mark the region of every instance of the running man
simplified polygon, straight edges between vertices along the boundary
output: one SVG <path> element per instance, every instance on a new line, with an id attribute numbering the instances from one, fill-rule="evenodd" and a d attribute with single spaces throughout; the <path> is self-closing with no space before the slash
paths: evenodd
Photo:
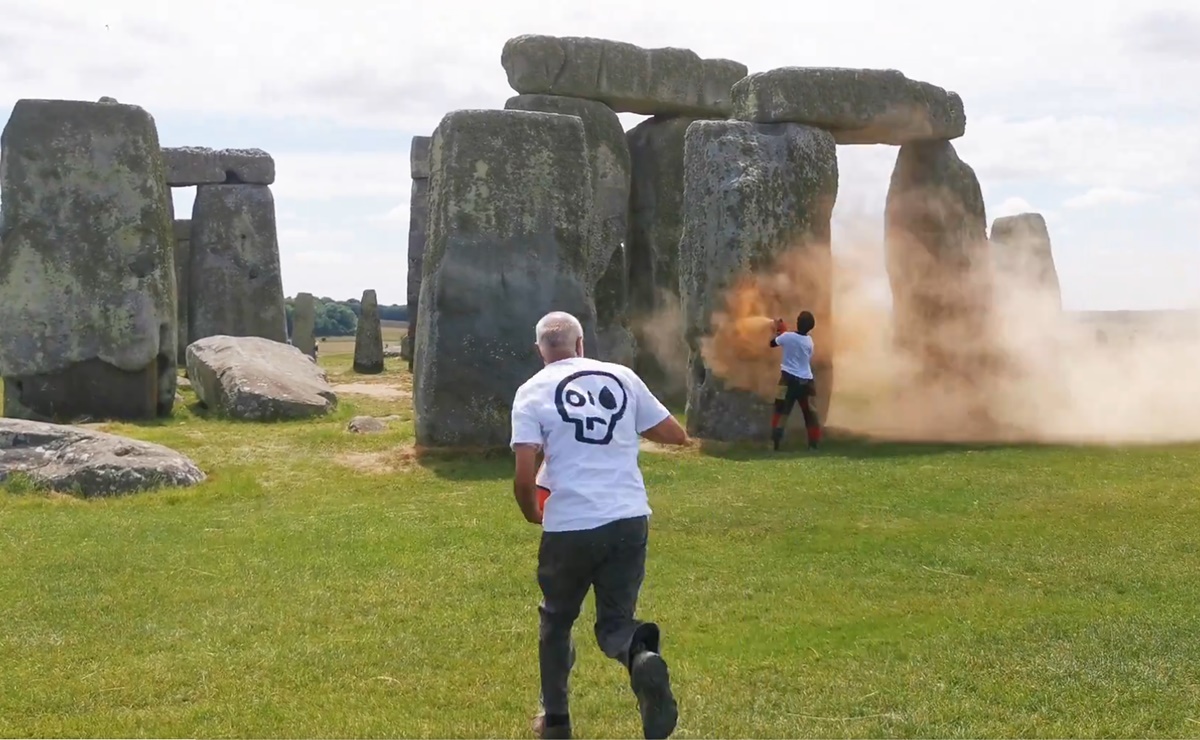
<path id="1" fill-rule="evenodd" d="M 772 440 L 775 451 L 779 451 L 790 412 L 794 404 L 799 403 L 804 418 L 809 450 L 816 450 L 821 436 L 820 423 L 812 401 L 816 394 L 811 363 L 815 345 L 809 333 L 815 326 L 815 319 L 812 313 L 803 310 L 797 318 L 797 332 L 787 332 L 783 319 L 777 319 L 775 325 L 776 336 L 770 341 L 770 346 L 782 348 L 781 372 L 772 417 Z"/>
<path id="2" fill-rule="evenodd" d="M 645 738 L 667 738 L 675 730 L 678 714 L 666 664 L 660 654 L 659 626 L 635 619 L 635 610 L 645 571 L 650 506 L 638 462 L 639 435 L 657 443 L 684 446 L 690 442 L 685 431 L 633 371 L 623 366 L 584 358 L 583 327 L 573 315 L 557 312 L 545 316 L 536 324 L 536 343 L 545 367 L 519 388 L 513 401 L 511 445 L 515 453 L 514 496 L 527 521 L 543 526 L 536 574 L 543 597 L 540 607 L 539 654 L 542 706 L 532 725 L 539 738 L 571 738 L 567 687 L 575 656 L 571 631 L 589 589 L 593 589 L 596 606 L 595 636 L 602 651 L 626 668 L 640 713 Z M 539 470 L 539 452 L 545 459 Z"/>

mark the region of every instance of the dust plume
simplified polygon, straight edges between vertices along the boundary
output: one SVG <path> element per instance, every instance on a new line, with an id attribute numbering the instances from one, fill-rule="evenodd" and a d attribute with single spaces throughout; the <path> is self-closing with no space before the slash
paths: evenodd
<path id="1" fill-rule="evenodd" d="M 771 268 L 736 279 L 701 346 L 708 368 L 730 385 L 771 398 L 778 375 L 778 351 L 768 348 L 772 317 L 784 317 L 792 328 L 798 310 L 814 310 L 819 320 L 814 336 L 818 356 L 831 352 L 836 373 L 827 425 L 840 430 L 877 439 L 950 442 L 1157 443 L 1200 440 L 1200 312 L 1113 312 L 1112 316 L 1062 312 L 1057 287 L 1034 277 L 1045 272 L 1045 260 L 1018 250 L 984 266 L 989 307 L 984 328 L 969 334 L 949 316 L 905 327 L 904 337 L 919 335 L 921 345 L 949 347 L 958 355 L 994 358 L 968 378 L 936 372 L 927 353 L 909 351 L 895 340 L 890 296 L 883 244 L 859 237 L 850 243 L 835 243 L 832 264 L 823 263 L 814 250 L 802 249 L 782 254 Z M 822 281 L 829 284 L 833 318 L 821 321 Z M 961 295 L 961 285 L 948 285 L 946 292 Z M 1011 245 L 991 244 L 989 250 L 1014 249 Z"/>
<path id="2" fill-rule="evenodd" d="M 686 398 L 686 384 L 688 361 L 688 349 L 684 338 L 684 320 L 679 297 L 659 287 L 655 292 L 654 311 L 633 320 L 630 324 L 640 350 L 636 370 L 646 383 L 666 402 L 680 405 Z"/>

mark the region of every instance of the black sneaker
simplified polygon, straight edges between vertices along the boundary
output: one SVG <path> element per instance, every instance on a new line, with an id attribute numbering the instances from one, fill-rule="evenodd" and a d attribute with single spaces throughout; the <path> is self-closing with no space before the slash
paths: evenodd
<path id="1" fill-rule="evenodd" d="M 631 669 L 631 686 L 637 698 L 643 726 L 644 737 L 648 740 L 663 740 L 671 735 L 675 729 L 678 718 L 678 708 L 670 686 L 669 672 L 665 661 L 659 654 L 644 650 L 633 659 Z"/>

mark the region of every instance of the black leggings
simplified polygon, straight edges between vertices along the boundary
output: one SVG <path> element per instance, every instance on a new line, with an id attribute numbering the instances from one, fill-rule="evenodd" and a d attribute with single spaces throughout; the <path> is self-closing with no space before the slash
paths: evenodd
<path id="1" fill-rule="evenodd" d="M 813 379 L 803 379 L 785 372 L 781 372 L 774 405 L 774 415 L 772 421 L 773 436 L 781 439 L 788 418 L 794 405 L 799 404 L 804 418 L 808 440 L 811 445 L 820 439 L 820 422 L 812 401 L 817 394 Z"/>

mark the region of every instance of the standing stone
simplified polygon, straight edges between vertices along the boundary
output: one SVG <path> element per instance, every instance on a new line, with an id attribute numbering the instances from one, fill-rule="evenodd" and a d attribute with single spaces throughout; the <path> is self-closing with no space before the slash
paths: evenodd
<path id="1" fill-rule="evenodd" d="M 616 113 L 605 104 L 589 100 L 551 95 L 518 95 L 506 101 L 506 109 L 547 112 L 579 117 L 583 123 L 593 184 L 594 203 L 590 228 L 589 279 L 593 282 L 597 317 L 598 346 L 589 354 L 599 359 L 631 365 L 633 361 L 633 339 L 628 327 L 628 277 L 623 244 L 627 235 L 631 173 L 630 153 L 624 129 Z"/>
<path id="2" fill-rule="evenodd" d="M 692 118 L 651 118 L 633 128 L 627 134 L 632 170 L 628 236 L 625 242 L 632 324 L 637 346 L 635 369 L 655 394 L 671 407 L 682 406 L 686 399 L 687 357 L 679 298 L 679 243 L 683 228 L 684 160 L 684 139 Z"/>
<path id="3" fill-rule="evenodd" d="M 269 185 L 199 185 L 194 202 L 192 220 L 191 260 L 189 266 L 189 343 L 214 335 L 255 336 L 287 343 L 285 304 L 281 279 L 274 202 Z"/>
<path id="4" fill-rule="evenodd" d="M 410 155 L 410 169 L 412 178 L 410 205 L 407 283 L 407 303 L 408 325 L 404 345 L 409 371 L 414 371 L 414 349 L 420 310 L 419 303 L 423 266 L 423 258 L 427 237 L 429 202 L 430 151 L 431 137 L 416 136 L 412 139 Z"/>
<path id="5" fill-rule="evenodd" d="M 427 136 L 414 136 L 411 141 L 410 150 L 410 178 L 415 179 L 428 179 L 430 175 L 430 150 L 432 138 Z"/>
<path id="6" fill-rule="evenodd" d="M 885 144 L 900 145 L 915 141 L 959 138 L 964 134 L 966 121 L 961 97 L 929 83 L 911 80 L 896 70 L 808 67 L 785 67 L 749 75 L 732 86 L 733 116 L 741 120 L 769 123 L 793 122 L 825 129 L 832 132 L 838 144 Z"/>
<path id="7" fill-rule="evenodd" d="M 310 357 L 314 357 L 315 345 L 315 303 L 314 296 L 309 293 L 299 293 L 295 299 L 293 309 L 293 321 L 292 344 L 304 354 Z"/>
<path id="8" fill-rule="evenodd" d="M 998 273 L 1006 280 L 1016 284 L 1023 292 L 1034 295 L 1049 309 L 1061 311 L 1062 307 L 1060 283 L 1054 263 L 1048 227 L 1043 216 L 1037 213 L 1023 213 L 1018 215 L 996 218 L 991 229 L 991 248 L 994 264 Z"/>
<path id="9" fill-rule="evenodd" d="M 188 318 L 189 284 L 188 270 L 190 259 L 191 219 L 174 219 L 174 258 L 177 298 L 177 363 L 181 366 L 186 366 L 186 349 L 188 342 Z"/>
<path id="10" fill-rule="evenodd" d="M 616 111 L 647 115 L 686 115 L 726 117 L 731 112 L 730 93 L 733 84 L 747 75 L 746 65 L 726 59 L 701 59 L 694 51 L 678 48 L 645 49 L 628 43 L 585 37 L 558 37 L 539 35 L 524 35 L 509 39 L 503 48 L 501 60 L 511 87 L 519 93 L 567 96 L 604 102 Z"/>
<path id="11" fill-rule="evenodd" d="M 977 387 L 992 361 L 988 322 L 992 299 L 991 266 L 984 201 L 974 170 L 960 159 L 949 141 L 910 143 L 900 148 L 888 191 L 885 214 L 885 241 L 886 261 L 893 300 L 894 334 L 898 350 L 916 360 L 922 382 L 959 387 Z"/>
<path id="12" fill-rule="evenodd" d="M 574 314 L 584 326 L 586 347 L 595 341 L 595 314 L 588 283 L 588 231 L 593 198 L 587 145 L 582 122 L 575 117 L 525 111 L 459 110 L 442 118 L 432 142 L 429 239 L 424 258 L 414 380 L 415 441 L 421 446 L 504 447 L 509 440 L 512 398 L 517 388 L 542 366 L 534 346 L 534 325 L 544 314 L 557 309 Z"/>
<path id="13" fill-rule="evenodd" d="M 829 132 L 796 124 L 757 124 L 734 121 L 699 121 L 688 127 L 685 152 L 684 229 L 680 244 L 681 286 L 689 354 L 687 421 L 689 433 L 699 438 L 728 441 L 769 439 L 772 397 L 733 388 L 709 368 L 702 349 L 702 339 L 711 333 L 713 312 L 724 309 L 728 293 L 738 279 L 750 272 L 772 267 L 780 255 L 802 246 L 827 256 L 830 248 L 830 223 L 837 190 L 838 176 L 835 141 Z M 819 327 L 829 325 L 828 290 L 813 300 Z M 828 406 L 831 379 L 815 365 L 817 387 L 824 397 L 817 406 Z M 815 364 L 830 368 L 831 345 L 814 337 L 819 354 Z M 829 285 L 831 275 L 818 278 Z"/>
<path id="14" fill-rule="evenodd" d="M 171 414 L 176 390 L 176 298 L 173 235 L 162 155 L 154 120 L 144 109 L 132 105 L 55 100 L 18 100 L 0 139 L 0 189 L 4 226 L 0 258 L 0 376 L 4 377 L 5 416 L 55 420 L 81 417 L 143 419 Z"/>
<path id="15" fill-rule="evenodd" d="M 364 290 L 360 305 L 360 313 L 357 323 L 356 337 L 353 361 L 353 371 L 363 374 L 375 374 L 382 373 L 384 369 L 383 341 L 380 317 L 375 290 Z"/>

